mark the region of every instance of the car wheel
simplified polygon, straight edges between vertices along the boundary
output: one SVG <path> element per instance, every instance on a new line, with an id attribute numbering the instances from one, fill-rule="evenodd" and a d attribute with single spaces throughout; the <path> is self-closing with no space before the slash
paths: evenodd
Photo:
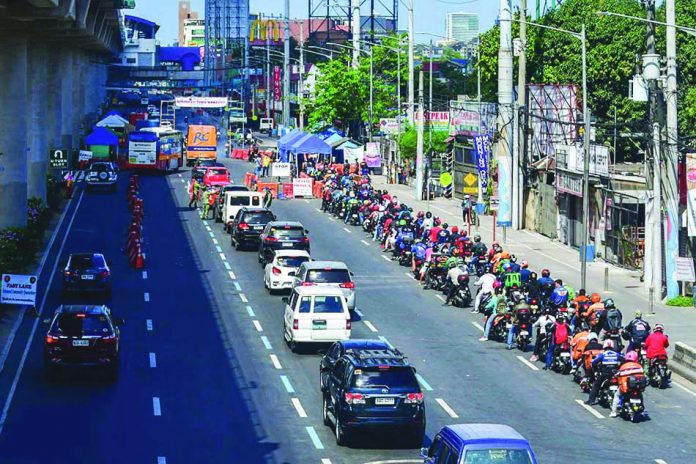
<path id="1" fill-rule="evenodd" d="M 349 435 L 347 431 L 343 429 L 340 419 L 340 415 L 336 412 L 334 413 L 335 421 L 335 430 L 336 444 L 339 446 L 348 446 L 349 440 Z"/>
<path id="2" fill-rule="evenodd" d="M 331 425 L 331 421 L 329 415 L 328 405 L 329 401 L 328 399 L 328 395 L 325 394 L 323 395 L 322 412 L 323 421 L 325 426 L 329 426 Z"/>

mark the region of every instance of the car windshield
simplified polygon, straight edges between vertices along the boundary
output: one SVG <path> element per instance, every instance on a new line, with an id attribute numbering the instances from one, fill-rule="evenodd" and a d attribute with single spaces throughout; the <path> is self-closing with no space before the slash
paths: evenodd
<path id="1" fill-rule="evenodd" d="M 247 212 L 243 218 L 243 222 L 250 223 L 261 223 L 265 224 L 269 222 L 273 219 L 272 213 L 268 212 Z"/>
<path id="2" fill-rule="evenodd" d="M 293 267 L 297 268 L 303 263 L 309 261 L 309 258 L 305 256 L 301 256 L 293 257 L 288 256 L 286 257 L 278 257 L 277 260 L 278 265 L 286 267 Z"/>
<path id="3" fill-rule="evenodd" d="M 500 448 L 496 449 L 470 450 L 466 451 L 465 459 L 463 464 L 532 464 L 528 451 L 523 449 L 504 449 Z"/>
<path id="4" fill-rule="evenodd" d="M 57 327 L 62 335 L 74 337 L 109 334 L 112 330 L 106 317 L 102 314 L 68 313 L 59 314 L 57 321 Z"/>
<path id="5" fill-rule="evenodd" d="M 314 304 L 314 313 L 343 313 L 343 308 L 340 296 L 316 296 Z"/>
<path id="6" fill-rule="evenodd" d="M 93 267 L 96 268 L 104 267 L 104 261 L 102 257 L 97 255 L 73 255 L 70 260 L 70 267 L 74 269 L 88 269 Z"/>
<path id="7" fill-rule="evenodd" d="M 271 235 L 283 239 L 294 239 L 304 237 L 304 231 L 302 228 L 296 227 L 287 226 L 282 228 L 275 228 L 271 229 Z"/>
<path id="8" fill-rule="evenodd" d="M 385 386 L 390 389 L 395 388 L 410 388 L 418 392 L 418 384 L 412 368 L 408 367 L 391 367 L 383 370 L 377 369 L 356 369 L 353 373 L 351 383 L 353 387 L 360 388 L 371 388 Z"/>
<path id="9" fill-rule="evenodd" d="M 344 283 L 350 281 L 349 271 L 345 269 L 318 269 L 309 271 L 306 279 L 308 282 L 321 283 Z"/>
<path id="10" fill-rule="evenodd" d="M 206 173 L 209 175 L 217 175 L 215 176 L 223 175 L 223 176 L 228 174 L 227 170 L 223 169 L 211 169 Z"/>

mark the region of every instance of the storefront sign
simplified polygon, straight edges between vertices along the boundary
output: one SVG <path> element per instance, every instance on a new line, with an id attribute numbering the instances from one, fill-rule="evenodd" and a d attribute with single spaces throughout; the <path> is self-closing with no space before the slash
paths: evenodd
<path id="1" fill-rule="evenodd" d="M 490 153 L 490 136 L 486 135 L 478 135 L 474 137 L 475 152 L 477 160 L 477 164 L 482 190 L 485 191 L 487 187 L 488 179 L 488 168 Z"/>
<path id="2" fill-rule="evenodd" d="M 373 168 L 381 166 L 381 154 L 379 148 L 379 144 L 376 142 L 369 142 L 365 144 L 364 159 L 368 167 Z"/>
<path id="3" fill-rule="evenodd" d="M 467 135 L 471 136 L 479 134 L 492 134 L 495 129 L 495 122 L 497 111 L 496 104 L 483 102 L 469 101 L 450 101 L 449 130 L 450 135 Z"/>
<path id="4" fill-rule="evenodd" d="M 93 152 L 88 150 L 80 150 L 79 153 L 79 157 L 78 159 L 80 162 L 85 161 L 89 161 L 91 160 L 93 156 Z"/>
<path id="5" fill-rule="evenodd" d="M 293 196 L 296 197 L 302 196 L 303 197 L 311 197 L 313 193 L 313 179 L 308 177 L 306 178 L 302 178 L 298 177 L 293 179 Z"/>
<path id="6" fill-rule="evenodd" d="M 277 163 L 272 163 L 271 168 L 271 177 L 289 177 L 291 174 L 291 167 L 290 163 L 275 162 Z"/>
<path id="7" fill-rule="evenodd" d="M 175 106 L 191 108 L 189 107 L 206 108 L 224 108 L 228 103 L 227 97 L 207 97 L 190 96 L 186 97 L 175 97 Z"/>
<path id="8" fill-rule="evenodd" d="M 380 129 L 382 133 L 387 134 L 397 134 L 399 131 L 399 122 L 397 118 L 381 118 L 380 121 Z"/>
<path id="9" fill-rule="evenodd" d="M 281 100 L 281 74 L 279 66 L 275 66 L 274 69 L 273 79 L 274 85 L 273 89 L 274 95 L 274 100 L 277 102 Z"/>
<path id="10" fill-rule="evenodd" d="M 557 191 L 560 193 L 565 193 L 580 197 L 582 197 L 582 178 L 573 174 L 557 171 L 556 183 Z"/>
<path id="11" fill-rule="evenodd" d="M 435 132 L 445 132 L 449 130 L 450 113 L 445 111 L 434 111 L 432 112 L 425 112 L 425 130 L 431 129 Z M 417 112 L 415 116 L 416 121 L 420 121 L 421 117 L 421 113 Z"/>
<path id="12" fill-rule="evenodd" d="M 2 274 L 2 283 L 0 293 L 0 303 L 4 304 L 25 305 L 35 306 L 37 290 L 37 277 L 32 275 L 24 275 Z"/>
<path id="13" fill-rule="evenodd" d="M 688 235 L 691 237 L 696 236 L 696 153 L 686 153 L 686 176 L 687 198 L 687 217 Z"/>
<path id="14" fill-rule="evenodd" d="M 568 170 L 580 173 L 584 173 L 584 149 L 583 144 L 579 143 L 575 145 L 556 145 L 556 154 L 558 165 Z M 589 171 L 590 175 L 601 176 L 608 176 L 609 168 L 609 148 L 601 145 L 590 144 L 590 156 Z"/>
<path id="15" fill-rule="evenodd" d="M 676 260 L 676 273 L 675 277 L 677 281 L 692 282 L 696 281 L 696 277 L 694 267 L 694 262 L 693 258 L 687 257 L 677 257 Z"/>

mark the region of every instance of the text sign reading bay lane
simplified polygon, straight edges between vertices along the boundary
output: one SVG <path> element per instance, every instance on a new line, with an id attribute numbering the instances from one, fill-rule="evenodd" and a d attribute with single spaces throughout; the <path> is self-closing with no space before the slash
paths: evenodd
<path id="1" fill-rule="evenodd" d="M 37 290 L 37 276 L 25 275 L 2 274 L 2 283 L 0 297 L 0 303 L 4 304 L 25 305 L 35 306 Z"/>
<path id="2" fill-rule="evenodd" d="M 66 149 L 55 149 L 49 151 L 49 168 L 54 169 L 67 169 L 69 166 L 69 162 L 70 150 Z"/>

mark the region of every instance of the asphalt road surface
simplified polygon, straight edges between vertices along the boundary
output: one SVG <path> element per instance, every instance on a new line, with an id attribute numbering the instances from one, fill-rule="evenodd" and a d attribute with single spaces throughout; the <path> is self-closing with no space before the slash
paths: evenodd
<path id="1" fill-rule="evenodd" d="M 179 174 L 142 176 L 141 191 L 145 204 L 146 272 L 130 269 L 121 251 L 128 215 L 124 193 L 127 175 L 123 173 L 118 193 L 78 193 L 65 217 L 40 280 L 48 289 L 40 318 L 25 318 L 0 377 L 0 397 L 4 412 L 0 418 L 0 463 L 72 462 L 77 463 L 363 463 L 379 461 L 418 462 L 418 449 L 405 448 L 397 437 L 374 432 L 350 448 L 336 447 L 333 431 L 322 423 L 318 376 L 319 353 L 291 354 L 282 337 L 283 302 L 263 289 L 262 270 L 253 251 L 234 251 L 220 224 L 202 220 L 187 207 L 188 170 Z M 310 230 L 313 258 L 344 261 L 356 275 L 358 309 L 352 338 L 384 338 L 405 353 L 417 370 L 426 397 L 427 429 L 424 446 L 442 425 L 465 422 L 501 422 L 513 426 L 530 440 L 541 463 L 695 463 L 696 449 L 693 439 L 696 392 L 682 388 L 648 389 L 645 395 L 650 419 L 637 425 L 608 417 L 608 410 L 581 406 L 576 400 L 586 399 L 568 377 L 547 373 L 521 359 L 521 351 L 506 351 L 503 344 L 478 342 L 480 319 L 466 310 L 444 307 L 435 292 L 422 290 L 405 269 L 390 261 L 359 229 L 347 226 L 318 211 L 319 200 L 275 200 L 272 208 L 280 219 L 299 220 Z M 74 251 L 102 251 L 111 260 L 115 283 L 109 306 L 126 321 L 121 338 L 121 377 L 113 384 L 92 375 L 71 375 L 50 384 L 43 378 L 42 349 L 48 317 L 63 300 L 60 294 L 60 266 L 53 277 L 54 263 Z M 248 163 L 225 160 L 239 183 Z"/>

